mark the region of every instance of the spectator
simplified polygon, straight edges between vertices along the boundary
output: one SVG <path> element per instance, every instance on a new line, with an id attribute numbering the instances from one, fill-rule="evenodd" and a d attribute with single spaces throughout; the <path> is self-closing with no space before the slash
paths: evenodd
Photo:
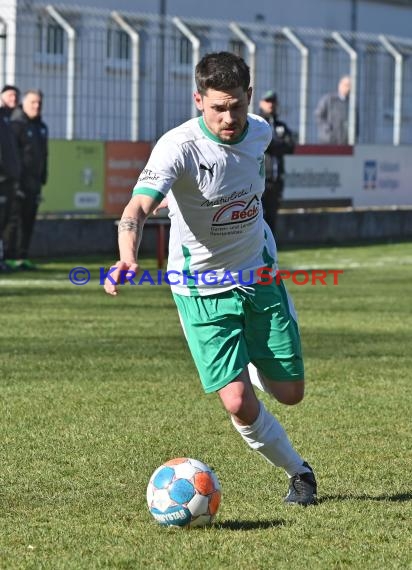
<path id="1" fill-rule="evenodd" d="M 277 284 L 273 278 L 277 265 L 276 243 L 262 215 L 261 198 L 264 191 L 263 156 L 272 136 L 271 129 L 264 119 L 248 112 L 252 91 L 249 68 L 243 59 L 230 52 L 205 54 L 196 66 L 195 77 L 197 89 L 194 95 L 196 108 L 203 113 L 166 133 L 156 143 L 146 166 L 140 175 L 118 227 L 120 260 L 111 268 L 104 285 L 107 294 L 118 295 L 118 285 L 128 270 L 134 275 L 138 268 L 136 261 L 145 221 L 167 194 L 171 221 L 168 267 L 169 275 L 182 276 L 170 283 L 183 328 L 206 393 L 217 393 L 237 432 L 250 447 L 258 452 L 274 466 L 282 467 L 289 478 L 289 489 L 284 501 L 289 504 L 309 505 L 317 502 L 317 484 L 312 468 L 295 450 L 282 426 L 257 397 L 252 384 L 287 405 L 297 404 L 304 396 L 304 370 L 298 325 L 292 303 L 282 282 Z M 260 269 L 268 270 L 272 278 L 264 285 L 259 277 Z M 245 271 L 250 278 L 244 282 Z"/>
<path id="2" fill-rule="evenodd" d="M 9 221 L 11 205 L 14 197 L 15 190 L 19 180 L 20 174 L 20 161 L 15 136 L 10 123 L 8 110 L 3 105 L 0 109 L 0 272 L 3 273 L 11 270 L 5 262 L 5 254 L 3 242 L 3 235 L 6 227 Z"/>
<path id="3" fill-rule="evenodd" d="M 3 110 L 3 116 L 10 117 L 12 113 L 19 103 L 20 92 L 18 88 L 12 85 L 5 85 L 1 91 L 0 96 L 0 106 Z"/>
<path id="4" fill-rule="evenodd" d="M 11 125 L 17 139 L 17 144 L 22 166 L 19 187 L 12 206 L 12 215 L 7 231 L 6 257 L 11 268 L 29 270 L 37 268 L 28 258 L 28 253 L 38 208 L 41 198 L 41 189 L 47 180 L 48 140 L 48 128 L 41 118 L 43 96 L 40 90 L 29 90 L 24 95 L 21 108 L 16 108 L 11 117 Z"/>
<path id="5" fill-rule="evenodd" d="M 320 100 L 315 111 L 315 115 L 318 127 L 318 137 L 319 143 L 323 144 L 348 145 L 348 124 L 349 96 L 351 88 L 351 78 L 346 75 L 339 80 L 337 92 L 325 94 Z"/>
<path id="6" fill-rule="evenodd" d="M 284 162 L 284 154 L 293 154 L 295 146 L 295 140 L 292 132 L 285 123 L 278 119 L 278 99 L 277 94 L 272 89 L 263 94 L 259 104 L 260 108 L 260 115 L 267 120 L 271 127 L 272 133 L 272 139 L 265 153 L 265 190 L 262 199 L 264 218 L 275 236 L 276 223 L 277 215 L 283 195 L 285 169 Z"/>

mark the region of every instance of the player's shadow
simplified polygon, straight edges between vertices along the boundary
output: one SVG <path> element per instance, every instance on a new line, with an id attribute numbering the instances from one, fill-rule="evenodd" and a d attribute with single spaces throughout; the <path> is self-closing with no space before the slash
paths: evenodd
<path id="1" fill-rule="evenodd" d="M 380 495 L 376 496 L 368 495 L 326 495 L 318 498 L 318 503 L 321 503 L 331 501 L 345 501 L 349 500 L 354 501 L 367 501 L 390 502 L 405 502 L 412 501 L 412 493 L 398 493 L 400 494 L 388 495 Z"/>
<path id="2" fill-rule="evenodd" d="M 236 531 L 246 531 L 264 529 L 272 528 L 286 525 L 286 521 L 282 519 L 275 519 L 273 520 L 254 521 L 250 520 L 228 520 L 215 523 L 215 527 L 223 529 L 231 530 Z"/>

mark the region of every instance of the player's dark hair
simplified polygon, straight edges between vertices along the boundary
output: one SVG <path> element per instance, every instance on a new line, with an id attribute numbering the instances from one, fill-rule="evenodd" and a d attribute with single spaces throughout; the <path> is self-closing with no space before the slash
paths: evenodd
<path id="1" fill-rule="evenodd" d="M 246 92 L 250 84 L 250 73 L 249 68 L 245 61 L 240 57 L 230 52 L 207 53 L 199 62 L 196 67 L 195 74 L 195 79 L 198 92 L 204 96 L 209 88 L 218 91 L 225 91 L 241 87 Z"/>

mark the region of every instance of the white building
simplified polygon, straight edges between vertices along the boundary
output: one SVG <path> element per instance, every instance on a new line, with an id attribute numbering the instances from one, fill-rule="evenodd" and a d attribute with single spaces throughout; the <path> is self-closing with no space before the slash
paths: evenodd
<path id="1" fill-rule="evenodd" d="M 264 23 L 274 26 L 285 26 L 305 28 L 318 28 L 342 31 L 356 31 L 375 34 L 386 34 L 412 38 L 412 0 L 287 0 L 255 0 L 251 2 L 242 2 L 238 0 L 209 0 L 205 2 L 197 2 L 193 0 L 86 0 L 80 4 L 102 10 L 115 10 L 156 15 L 162 13 L 183 18 L 213 19 L 251 23 Z M 0 4 L 31 6 L 45 4 L 39 0 L 11 0 L 7 2 L 1 0 Z M 62 5 L 71 6 L 67 0 L 52 0 L 54 6 Z"/>
<path id="2" fill-rule="evenodd" d="M 249 3 L 232 0 L 198 3 L 191 0 L 88 0 L 92 7 L 71 5 L 59 0 L 46 5 L 36 0 L 0 0 L 0 82 L 15 84 L 23 91 L 31 87 L 41 88 L 45 95 L 44 118 L 49 125 L 51 137 L 102 140 L 153 140 L 163 132 L 195 113 L 192 102 L 194 64 L 203 54 L 211 51 L 230 50 L 241 54 L 250 64 L 256 95 L 269 88 L 275 88 L 279 93 L 282 117 L 299 135 L 300 143 L 317 142 L 313 111 L 320 96 L 326 91 L 334 90 L 340 75 L 351 73 L 356 86 L 351 108 L 358 108 L 360 119 L 360 143 L 412 144 L 412 0 L 406 0 L 259 0 Z M 257 96 L 251 107 L 257 109 Z"/>

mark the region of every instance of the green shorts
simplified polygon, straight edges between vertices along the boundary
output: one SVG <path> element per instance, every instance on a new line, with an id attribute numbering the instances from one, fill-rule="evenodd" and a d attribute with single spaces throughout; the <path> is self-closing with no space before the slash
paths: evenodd
<path id="1" fill-rule="evenodd" d="M 275 381 L 303 380 L 304 370 L 300 338 L 296 315 L 293 306 L 282 281 L 278 285 L 274 282 L 268 285 L 257 284 L 246 287 L 238 287 L 215 295 L 191 297 L 173 294 L 177 306 L 182 326 L 193 358 L 199 373 L 203 387 L 206 393 L 217 391 L 235 379 L 251 361 L 268 379 Z"/>

